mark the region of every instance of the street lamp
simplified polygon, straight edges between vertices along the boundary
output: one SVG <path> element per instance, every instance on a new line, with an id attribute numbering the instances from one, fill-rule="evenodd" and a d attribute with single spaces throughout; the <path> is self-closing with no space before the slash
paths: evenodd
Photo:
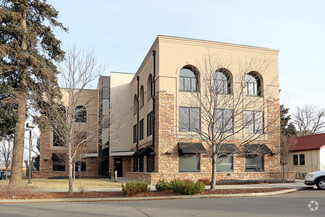
<path id="1" fill-rule="evenodd" d="M 29 175 L 28 179 L 29 178 L 28 184 L 32 184 L 31 179 L 31 157 L 32 141 L 32 129 L 35 128 L 35 124 L 31 123 L 27 123 L 26 126 L 27 129 L 24 130 L 29 131 L 29 157 L 28 170 L 29 168 L 28 172 L 29 170 L 28 177 Z"/>

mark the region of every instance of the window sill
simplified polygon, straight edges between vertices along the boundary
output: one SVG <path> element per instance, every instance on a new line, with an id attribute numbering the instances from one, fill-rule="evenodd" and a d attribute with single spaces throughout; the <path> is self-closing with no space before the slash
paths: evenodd
<path id="1" fill-rule="evenodd" d="M 201 173 L 201 171 L 179 171 L 179 173 Z"/>
<path id="2" fill-rule="evenodd" d="M 193 90 L 179 90 L 179 92 L 186 93 L 200 93 L 200 91 L 195 90 L 191 91 Z"/>

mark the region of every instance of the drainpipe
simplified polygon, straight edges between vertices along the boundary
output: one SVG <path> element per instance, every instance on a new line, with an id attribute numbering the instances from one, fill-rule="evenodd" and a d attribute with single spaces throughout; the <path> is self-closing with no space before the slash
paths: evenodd
<path id="1" fill-rule="evenodd" d="M 153 116 L 153 129 L 152 142 L 152 146 L 154 153 L 155 151 L 155 96 L 156 90 L 155 85 L 156 69 L 155 64 L 156 66 L 156 51 L 154 50 L 152 50 L 153 62 L 153 68 L 152 85 L 152 96 L 153 108 L 152 112 Z"/>
<path id="2" fill-rule="evenodd" d="M 137 140 L 136 145 L 136 149 L 138 152 L 139 140 L 139 76 L 135 77 L 137 78 L 137 121 L 136 130 Z"/>

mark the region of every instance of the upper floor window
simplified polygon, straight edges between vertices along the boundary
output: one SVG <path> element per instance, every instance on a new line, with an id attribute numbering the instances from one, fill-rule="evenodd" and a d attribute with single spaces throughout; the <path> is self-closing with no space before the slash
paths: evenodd
<path id="1" fill-rule="evenodd" d="M 56 131 L 53 131 L 53 146 L 64 146 L 64 142 L 60 137 Z"/>
<path id="2" fill-rule="evenodd" d="M 140 133 L 139 131 L 140 135 L 140 139 L 141 141 L 144 137 L 144 119 L 140 120 L 140 124 L 139 122 L 140 126 Z"/>
<path id="3" fill-rule="evenodd" d="M 264 116 L 263 118 L 264 113 L 261 111 L 246 111 L 245 114 L 245 130 L 247 134 L 263 134 L 264 130 Z"/>
<path id="4" fill-rule="evenodd" d="M 150 100 L 153 94 L 152 79 L 152 77 L 151 73 L 148 77 L 147 84 L 147 100 Z"/>
<path id="5" fill-rule="evenodd" d="M 85 107 L 83 106 L 77 106 L 75 110 L 75 122 L 87 122 L 87 111 Z"/>
<path id="6" fill-rule="evenodd" d="M 137 112 L 137 97 L 135 93 L 133 101 L 133 114 L 135 115 Z"/>
<path id="7" fill-rule="evenodd" d="M 217 109 L 215 113 L 215 122 L 214 120 L 215 125 L 214 129 L 218 132 L 222 132 L 229 133 L 233 132 L 233 110 L 227 109 Z"/>
<path id="8" fill-rule="evenodd" d="M 140 107 L 141 109 L 144 105 L 144 89 L 143 84 L 140 89 L 140 100 L 139 98 L 140 102 Z"/>
<path id="9" fill-rule="evenodd" d="M 180 70 L 179 79 L 179 86 L 180 90 L 185 91 L 197 91 L 198 89 L 198 75 L 192 67 L 184 67 Z"/>
<path id="10" fill-rule="evenodd" d="M 200 110 L 199 108 L 189 107 L 180 107 L 179 110 L 179 131 L 186 132 L 196 132 L 200 130 Z"/>
<path id="11" fill-rule="evenodd" d="M 216 92 L 217 93 L 226 94 L 230 94 L 231 92 L 231 83 L 229 74 L 226 69 L 220 69 L 216 71 L 214 75 L 214 88 Z"/>
<path id="12" fill-rule="evenodd" d="M 262 96 L 261 95 L 261 81 L 259 77 L 256 73 L 250 72 L 245 77 L 245 83 L 246 95 Z"/>
<path id="13" fill-rule="evenodd" d="M 147 136 L 151 136 L 153 133 L 153 120 L 154 122 L 153 112 L 150 112 L 147 116 Z"/>
<path id="14" fill-rule="evenodd" d="M 296 154 L 294 155 L 293 156 L 293 165 L 305 165 L 305 154 Z"/>

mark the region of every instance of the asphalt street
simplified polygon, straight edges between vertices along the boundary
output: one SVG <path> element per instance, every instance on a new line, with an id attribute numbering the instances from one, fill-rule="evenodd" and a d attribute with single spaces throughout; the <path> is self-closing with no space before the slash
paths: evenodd
<path id="1" fill-rule="evenodd" d="M 305 188 L 300 191 L 294 193 L 274 196 L 258 197 L 232 198 L 189 199 L 169 200 L 132 201 L 96 202 L 85 202 L 69 203 L 65 202 L 57 203 L 41 203 L 19 204 L 0 204 L 0 217 L 6 217 L 31 216 L 47 217 L 70 216 L 68 217 L 99 216 L 164 216 L 223 216 L 251 216 L 249 217 L 261 216 L 265 217 L 270 216 L 325 216 L 325 192 L 311 188 Z"/>

